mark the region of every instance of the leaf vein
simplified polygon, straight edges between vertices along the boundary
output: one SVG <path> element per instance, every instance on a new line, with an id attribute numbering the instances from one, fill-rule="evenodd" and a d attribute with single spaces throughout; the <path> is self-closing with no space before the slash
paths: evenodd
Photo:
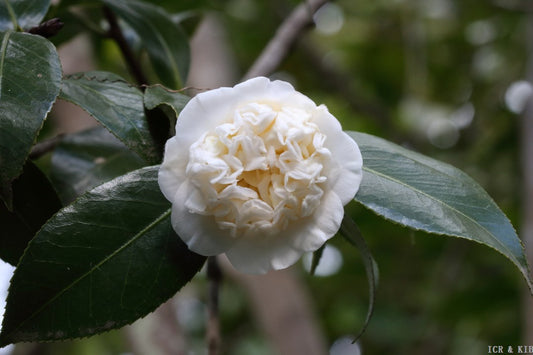
<path id="1" fill-rule="evenodd" d="M 66 286 L 46 302 L 34 312 L 28 316 L 25 320 L 21 321 L 18 326 L 13 329 L 9 334 L 15 334 L 22 326 L 35 317 L 42 311 L 69 290 L 88 276 L 91 278 L 94 271 L 100 268 L 104 264 L 110 260 L 115 256 L 124 250 L 135 241 L 170 215 L 172 209 L 169 209 L 164 212 L 156 219 L 150 223 L 121 246 L 114 251 L 83 274 Z M 6 339 L 10 337 L 6 335 Z"/>
<path id="2" fill-rule="evenodd" d="M 444 206 L 460 215 L 464 216 L 468 220 L 472 222 L 477 225 L 489 235 L 493 241 L 495 241 L 505 249 L 509 254 L 514 257 L 514 253 L 504 244 L 482 225 L 478 222 L 463 212 L 459 210 L 442 200 L 440 200 L 415 187 L 411 185 L 408 185 L 402 181 L 394 178 L 392 176 L 384 174 L 370 168 L 363 166 L 363 170 L 376 175 L 413 190 L 418 193 L 432 200 L 442 203 Z M 448 234 L 447 232 L 443 234 Z"/>

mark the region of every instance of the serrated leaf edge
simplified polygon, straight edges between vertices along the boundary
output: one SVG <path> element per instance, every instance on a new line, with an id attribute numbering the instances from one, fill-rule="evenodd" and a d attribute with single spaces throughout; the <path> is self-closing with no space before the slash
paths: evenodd
<path id="1" fill-rule="evenodd" d="M 59 79 L 59 84 L 57 88 L 57 92 L 54 96 L 44 114 L 39 127 L 36 131 L 34 136 L 33 141 L 28 150 L 24 153 L 26 157 L 18 172 L 18 174 L 12 178 L 11 182 L 19 176 L 22 172 L 24 164 L 27 160 L 33 146 L 37 141 L 39 133 L 42 129 L 47 118 L 52 109 L 53 106 L 57 100 L 61 91 L 62 81 L 61 76 Z M 8 194 L 8 200 L 4 201 L 9 211 L 12 209 L 12 190 L 10 186 L 0 188 L 0 200 L 4 200 L 6 191 Z M 60 73 L 63 73 L 62 64 L 56 49 L 53 43 L 43 38 L 47 46 L 55 53 L 56 61 Z M 19 33 L 12 30 L 4 31 L 5 34 L 4 39 L 7 37 L 7 40 L 3 41 L 0 47 L 0 54 L 6 52 L 6 49 L 9 42 L 9 37 L 15 33 Z M 0 58 L 0 98 L 1 96 L 3 74 L 2 76 L 3 70 L 5 55 L 4 53 Z M 26 33 L 20 33 L 21 34 L 34 37 L 41 37 Z"/>
<path id="2" fill-rule="evenodd" d="M 149 224 L 112 253 L 94 266 L 88 271 L 73 281 L 62 290 L 55 295 L 27 318 L 8 334 L 4 335 L 6 333 L 0 333 L 0 346 L 10 344 L 1 340 L 3 339 L 8 339 L 10 335 L 17 332 L 22 326 L 40 313 L 44 309 L 81 280 L 88 276 L 95 270 L 119 253 L 149 230 L 154 227 L 171 214 L 171 209 L 169 208 L 156 219 Z M 69 209 L 68 205 L 65 209 Z M 61 213 L 64 209 L 57 213 Z"/>
<path id="3" fill-rule="evenodd" d="M 150 160 L 148 156 L 143 156 L 136 150 L 132 148 L 130 142 L 129 142 L 121 137 L 110 127 L 95 114 L 78 103 L 74 100 L 64 96 L 62 88 L 57 96 L 61 99 L 71 103 L 81 108 L 96 120 L 127 147 L 131 151 L 136 154 L 147 163 L 154 163 L 155 161 Z M 142 143 L 151 143 L 153 146 L 153 142 L 146 142 L 146 141 L 136 125 L 127 117 L 126 119 L 135 129 L 137 137 Z M 92 80 L 91 78 L 84 75 L 77 77 L 74 75 L 68 75 L 64 79 L 81 82 L 81 79 Z M 98 82 L 123 83 L 129 87 L 136 88 L 135 86 L 122 79 L 108 81 L 96 80 Z M 89 86 L 79 85 L 86 90 L 97 92 L 98 96 L 102 96 L 111 104 L 110 107 L 114 107 L 113 102 L 109 100 L 99 92 L 90 88 Z M 144 106 L 144 96 L 140 91 L 140 94 L 143 98 L 143 108 Z M 102 73 L 111 74 L 113 73 L 103 72 Z"/>

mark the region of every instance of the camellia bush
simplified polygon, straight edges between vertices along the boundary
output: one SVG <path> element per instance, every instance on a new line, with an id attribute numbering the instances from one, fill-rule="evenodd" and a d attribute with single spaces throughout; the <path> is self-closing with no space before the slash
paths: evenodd
<path id="1" fill-rule="evenodd" d="M 465 238 L 495 249 L 513 263 L 532 288 L 523 247 L 511 223 L 489 196 L 473 179 L 454 167 L 363 132 L 343 131 L 333 112 L 316 103 L 288 83 L 258 75 L 229 88 L 208 89 L 191 98 L 182 92 L 189 68 L 188 38 L 178 19 L 152 3 L 135 0 L 95 0 L 103 21 L 91 23 L 116 41 L 126 59 L 133 47 L 144 49 L 159 83 L 149 84 L 132 62 L 128 64 L 137 82 L 132 83 L 111 72 L 93 71 L 64 76 L 56 49 L 48 37 L 61 34 L 61 20 L 42 20 L 53 14 L 68 21 L 68 7 L 79 2 L 70 0 L 51 6 L 49 0 L 10 0 L 0 2 L 0 258 L 17 267 L 11 281 L 0 339 L 0 346 L 20 342 L 47 341 L 85 337 L 127 325 L 151 312 L 175 294 L 200 271 L 207 259 L 223 253 L 239 272 L 258 274 L 292 266 L 306 252 L 315 252 L 314 266 L 318 263 L 325 243 L 339 233 L 362 253 L 371 293 L 367 322 L 371 318 L 377 281 L 377 267 L 354 221 L 343 208 L 354 200 L 383 218 L 412 229 L 444 236 Z M 36 139 L 56 99 L 66 100 L 84 109 L 102 126 L 45 142 Z M 44 154 L 51 154 L 50 172 L 47 176 L 32 160 Z M 104 161 L 96 170 L 91 162 L 103 157 Z M 126 31 L 136 34 L 127 40 L 123 35 Z"/>

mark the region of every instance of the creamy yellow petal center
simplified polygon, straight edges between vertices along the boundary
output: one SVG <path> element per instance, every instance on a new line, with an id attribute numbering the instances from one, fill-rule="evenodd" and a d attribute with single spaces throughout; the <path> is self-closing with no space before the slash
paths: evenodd
<path id="1" fill-rule="evenodd" d="M 228 121 L 218 126 L 212 131 L 206 133 L 191 145 L 186 173 L 193 189 L 184 203 L 189 212 L 214 216 L 219 228 L 229 230 L 234 237 L 252 232 L 274 234 L 286 229 L 291 222 L 311 215 L 320 203 L 326 179 L 325 166 L 331 154 L 324 144 L 326 137 L 320 131 L 317 125 L 310 121 L 311 114 L 301 109 L 286 107 L 278 107 L 264 103 L 251 103 L 240 107 Z"/>

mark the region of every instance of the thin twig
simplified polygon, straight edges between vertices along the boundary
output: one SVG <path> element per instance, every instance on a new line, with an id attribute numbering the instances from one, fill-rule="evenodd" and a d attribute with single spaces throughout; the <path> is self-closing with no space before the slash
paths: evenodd
<path id="1" fill-rule="evenodd" d="M 109 7 L 103 6 L 104 15 L 110 26 L 107 35 L 115 41 L 119 47 L 122 54 L 130 72 L 135 79 L 139 85 L 144 85 L 149 84 L 146 76 L 143 71 L 139 62 L 135 58 L 134 54 L 126 40 L 118 23 L 117 19 L 115 15 Z"/>
<path id="2" fill-rule="evenodd" d="M 61 141 L 64 135 L 60 134 L 52 138 L 45 140 L 42 141 L 34 145 L 29 155 L 29 158 L 33 160 L 37 159 L 41 157 L 47 153 L 50 152 L 56 148 L 56 147 Z"/>
<path id="3" fill-rule="evenodd" d="M 304 29 L 313 23 L 313 14 L 329 0 L 308 0 L 298 5 L 280 26 L 271 40 L 246 74 L 243 79 L 247 79 L 258 76 L 272 74 L 288 54 L 290 50 Z"/>
<path id="4" fill-rule="evenodd" d="M 115 41 L 119 47 L 130 72 L 140 87 L 143 92 L 146 87 L 149 83 L 147 78 L 128 43 L 125 38 L 123 33 L 118 23 L 117 18 L 113 12 L 108 6 L 103 7 L 104 14 L 110 26 L 107 35 Z M 169 120 L 165 113 L 159 108 L 155 108 L 151 110 L 145 110 L 149 130 L 154 142 L 157 151 L 160 158 L 162 158 L 164 150 L 165 143 L 169 137 L 169 131 L 170 125 Z"/>
<path id="5" fill-rule="evenodd" d="M 207 271 L 207 275 L 209 282 L 208 313 L 207 329 L 206 334 L 209 355 L 215 355 L 219 354 L 220 350 L 221 337 L 220 333 L 219 310 L 219 294 L 220 284 L 222 280 L 222 273 L 215 255 L 208 258 Z"/>

